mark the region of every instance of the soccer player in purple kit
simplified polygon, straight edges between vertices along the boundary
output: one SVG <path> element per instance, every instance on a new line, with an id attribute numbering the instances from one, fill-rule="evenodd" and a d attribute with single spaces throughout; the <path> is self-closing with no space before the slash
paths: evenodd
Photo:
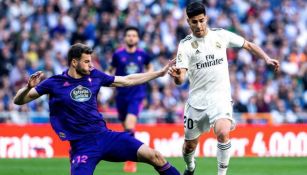
<path id="1" fill-rule="evenodd" d="M 33 74 L 28 81 L 27 85 L 19 90 L 14 98 L 14 103 L 20 105 L 27 103 L 45 94 L 49 94 L 50 121 L 52 128 L 63 141 L 68 140 L 71 148 L 70 153 L 71 175 L 92 175 L 97 164 L 101 160 L 116 162 L 133 161 L 144 162 L 154 166 L 160 175 L 179 175 L 180 173 L 164 159 L 160 153 L 147 146 L 126 132 L 116 132 L 108 129 L 102 115 L 98 112 L 97 105 L 97 94 L 101 86 L 105 86 L 120 87 L 141 84 L 166 74 L 169 68 L 173 63 L 171 62 L 160 70 L 146 73 L 133 74 L 126 76 L 110 76 L 102 72 L 95 69 L 92 65 L 91 59 L 92 49 L 85 45 L 80 43 L 72 45 L 68 53 L 68 57 L 69 69 L 65 71 L 60 75 L 55 75 L 41 82 L 43 72 L 39 71 Z"/>
<path id="2" fill-rule="evenodd" d="M 132 26 L 128 26 L 124 31 L 124 37 L 125 47 L 119 49 L 114 53 L 109 71 L 111 74 L 115 74 L 117 76 L 124 76 L 136 73 L 149 72 L 153 70 L 152 64 L 150 64 L 151 59 L 149 55 L 141 49 L 138 48 L 139 34 L 138 28 Z M 118 117 L 122 124 L 125 131 L 131 133 L 134 137 L 134 132 L 137 122 L 143 99 L 145 96 L 145 84 L 138 85 L 129 87 L 120 87 L 116 88 L 116 95 L 115 100 L 118 113 Z M 136 163 L 129 161 L 124 163 L 124 172 L 136 172 Z"/>

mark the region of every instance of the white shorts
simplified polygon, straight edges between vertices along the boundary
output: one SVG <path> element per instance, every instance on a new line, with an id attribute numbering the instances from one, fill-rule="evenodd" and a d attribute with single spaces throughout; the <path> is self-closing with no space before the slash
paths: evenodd
<path id="1" fill-rule="evenodd" d="M 232 131 L 235 127 L 235 121 L 232 117 L 232 110 L 233 112 L 231 100 L 230 102 L 219 102 L 213 105 L 208 106 L 207 108 L 203 110 L 194 108 L 187 103 L 186 102 L 184 113 L 184 125 L 185 139 L 188 140 L 192 140 L 198 137 L 204 132 L 209 132 L 211 127 L 214 127 L 215 123 L 218 119 L 225 118 L 229 119 L 232 123 L 231 129 Z"/>

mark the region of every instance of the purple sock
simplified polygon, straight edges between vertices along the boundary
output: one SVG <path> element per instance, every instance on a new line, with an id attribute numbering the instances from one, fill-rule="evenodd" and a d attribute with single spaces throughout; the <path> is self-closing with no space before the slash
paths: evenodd
<path id="1" fill-rule="evenodd" d="M 169 163 L 167 162 L 166 164 L 161 167 L 157 167 L 155 168 L 159 173 L 161 175 L 180 175 L 179 171 Z"/>

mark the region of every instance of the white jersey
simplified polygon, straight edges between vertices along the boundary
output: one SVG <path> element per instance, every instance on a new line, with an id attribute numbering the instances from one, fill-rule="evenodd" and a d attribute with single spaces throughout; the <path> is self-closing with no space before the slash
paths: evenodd
<path id="1" fill-rule="evenodd" d="M 231 101 L 231 92 L 226 49 L 230 47 L 242 47 L 244 43 L 244 38 L 226 30 L 222 29 L 208 29 L 208 33 L 205 37 L 199 38 L 196 37 L 191 34 L 187 36 L 179 43 L 176 61 L 176 67 L 181 68 L 186 68 L 190 84 L 189 97 L 187 102 L 194 108 L 199 109 L 206 109 L 208 106 L 224 100 Z"/>

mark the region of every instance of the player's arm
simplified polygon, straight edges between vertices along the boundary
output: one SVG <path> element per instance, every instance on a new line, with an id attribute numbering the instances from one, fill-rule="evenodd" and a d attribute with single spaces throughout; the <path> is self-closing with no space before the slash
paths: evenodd
<path id="1" fill-rule="evenodd" d="M 145 70 L 143 71 L 147 72 L 151 72 L 154 71 L 154 67 L 152 63 L 151 64 L 152 58 L 148 53 L 144 53 L 143 58 L 144 56 L 144 66 Z"/>
<path id="2" fill-rule="evenodd" d="M 184 82 L 187 70 L 186 68 L 178 68 L 175 66 L 173 66 L 169 68 L 168 74 L 172 77 L 173 77 L 175 84 L 180 85 Z"/>
<path id="3" fill-rule="evenodd" d="M 114 75 L 116 70 L 116 68 L 112 66 L 110 66 L 106 72 L 106 73 L 110 75 Z"/>
<path id="4" fill-rule="evenodd" d="M 14 100 L 14 103 L 18 105 L 22 105 L 31 101 L 39 97 L 40 96 L 34 87 L 40 82 L 43 75 L 43 72 L 39 71 L 31 75 L 30 79 L 28 81 L 27 86 L 24 87 L 19 90 L 18 91 L 15 96 L 13 100 Z"/>
<path id="5" fill-rule="evenodd" d="M 117 59 L 118 61 L 118 56 L 117 52 L 112 55 L 112 59 L 108 68 L 106 72 L 107 74 L 111 75 L 115 75 L 116 70 L 118 63 Z"/>
<path id="6" fill-rule="evenodd" d="M 274 71 L 277 71 L 279 68 L 279 62 L 276 60 L 270 58 L 260 47 L 253 43 L 246 40 L 242 37 L 234 33 L 230 32 L 226 30 L 220 30 L 220 31 L 223 35 L 224 39 L 227 43 L 228 46 L 226 47 L 242 47 L 250 52 L 256 56 L 260 58 L 264 59 L 267 64 L 274 67 Z"/>
<path id="7" fill-rule="evenodd" d="M 125 76 L 115 76 L 114 82 L 110 85 L 114 87 L 119 87 L 132 86 L 142 84 L 147 82 L 151 80 L 165 75 L 170 67 L 173 65 L 174 65 L 174 61 L 170 61 L 167 65 L 160 70 L 156 71 L 148 72 L 144 73 L 140 73 L 132 74 Z"/>
<path id="8" fill-rule="evenodd" d="M 179 44 L 176 58 L 173 59 L 176 60 L 176 66 L 172 66 L 169 70 L 168 73 L 174 80 L 175 84 L 180 85 L 185 81 L 186 73 L 188 69 L 188 57 L 189 57 L 187 53 L 187 47 L 185 44 L 186 41 L 185 40 L 181 40 L 181 41 Z"/>
<path id="9" fill-rule="evenodd" d="M 267 64 L 272 66 L 274 67 L 274 71 L 278 71 L 279 69 L 279 64 L 278 60 L 272 59 L 257 45 L 253 43 L 246 40 L 245 41 L 242 47 L 258 57 L 262 58 L 263 59 L 264 59 Z"/>

